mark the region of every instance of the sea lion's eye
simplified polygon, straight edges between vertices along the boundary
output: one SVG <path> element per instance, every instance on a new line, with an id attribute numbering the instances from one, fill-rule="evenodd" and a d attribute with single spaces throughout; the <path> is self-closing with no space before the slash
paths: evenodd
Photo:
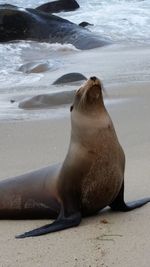
<path id="1" fill-rule="evenodd" d="M 71 105 L 70 107 L 70 111 L 71 113 L 73 109 L 73 105 Z"/>

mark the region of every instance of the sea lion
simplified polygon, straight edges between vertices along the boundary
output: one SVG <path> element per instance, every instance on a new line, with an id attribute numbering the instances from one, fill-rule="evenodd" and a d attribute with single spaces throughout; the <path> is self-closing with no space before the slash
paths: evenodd
<path id="1" fill-rule="evenodd" d="M 44 42 L 55 43 L 59 43 L 63 44 L 65 43 L 69 43 L 75 46 L 76 48 L 84 50 L 85 49 L 90 49 L 107 45 L 111 43 L 110 41 L 100 37 L 100 36 L 93 33 L 88 30 L 73 23 L 67 20 L 51 14 L 48 14 L 44 12 L 29 8 L 23 9 L 25 8 L 20 8 L 15 6 L 7 5 L 0 5 L 0 42 L 7 42 L 17 40 L 30 40 Z"/>
<path id="2" fill-rule="evenodd" d="M 74 94 L 75 91 L 73 90 L 70 91 L 54 92 L 50 94 L 43 94 L 34 96 L 24 100 L 19 103 L 18 107 L 22 109 L 39 109 L 52 108 L 57 106 L 70 104 L 72 101 Z"/>
<path id="3" fill-rule="evenodd" d="M 51 108 L 55 106 L 66 105 L 71 103 L 72 102 L 75 91 L 76 90 L 67 90 L 69 91 L 53 92 L 49 94 L 42 94 L 30 97 L 30 98 L 25 99 L 18 104 L 19 108 L 26 109 L 34 109 Z M 61 85 L 69 83 L 73 83 L 74 86 L 75 84 L 75 83 L 79 85 L 83 80 L 87 80 L 87 79 L 83 74 L 79 73 L 68 73 L 64 75 L 63 75 L 53 82 L 53 85 Z M 27 66 L 28 68 L 28 63 Z"/>
<path id="4" fill-rule="evenodd" d="M 36 9 L 42 11 L 50 13 L 57 13 L 63 11 L 73 11 L 79 8 L 80 7 L 76 1 L 74 0 L 56 0 L 58 1 L 54 1 L 46 3 L 45 3 L 37 7 Z"/>
<path id="5" fill-rule="evenodd" d="M 29 74 L 32 73 L 40 73 L 45 72 L 49 70 L 51 68 L 49 63 L 48 61 L 46 62 L 47 61 L 43 62 L 33 61 L 34 62 L 29 62 L 22 65 L 18 68 L 18 71 Z"/>
<path id="6" fill-rule="evenodd" d="M 112 210 L 125 211 L 129 211 L 142 206 L 150 201 L 150 197 L 140 200 L 125 204 L 124 199 L 124 182 L 125 156 L 122 148 L 119 142 L 111 119 L 104 105 L 102 93 L 102 83 L 95 77 L 91 77 L 87 82 L 76 91 L 74 98 L 73 104 L 70 109 L 71 113 L 71 137 L 68 152 L 64 161 L 62 164 L 55 165 L 27 174 L 4 181 L 0 182 L 0 217 L 4 219 L 13 218 L 34 218 L 43 217 L 56 218 L 55 222 L 17 236 L 17 238 L 22 238 L 42 235 L 53 232 L 76 226 L 81 222 L 82 217 L 95 214 L 106 206 L 110 206 Z"/>

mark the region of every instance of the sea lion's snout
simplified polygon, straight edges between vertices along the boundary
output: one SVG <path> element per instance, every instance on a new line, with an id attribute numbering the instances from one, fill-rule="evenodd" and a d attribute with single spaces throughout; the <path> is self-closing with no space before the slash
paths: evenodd
<path id="1" fill-rule="evenodd" d="M 83 100 L 84 99 L 89 95 L 90 96 L 94 95 L 94 92 L 97 91 L 96 94 L 96 95 L 99 94 L 100 96 L 100 92 L 102 88 L 102 86 L 101 81 L 95 76 L 93 76 L 89 78 L 76 92 L 76 96 L 81 99 Z"/>
<path id="2" fill-rule="evenodd" d="M 93 77 L 89 77 L 91 78 L 87 81 L 90 81 L 88 83 L 90 88 L 91 85 L 91 87 L 95 85 L 100 86 L 101 88 L 101 83 L 100 79 L 99 79 L 95 76 L 91 76 Z"/>
<path id="3" fill-rule="evenodd" d="M 93 76 L 89 78 L 93 81 L 96 81 L 97 79 L 97 77 Z"/>
<path id="4" fill-rule="evenodd" d="M 74 108 L 78 110 L 82 110 L 82 112 L 85 111 L 90 110 L 90 112 L 91 112 L 100 107 L 100 105 L 103 105 L 102 86 L 101 80 L 99 79 L 95 76 L 91 76 L 76 92 L 73 104 L 70 109 L 71 112 L 73 109 Z"/>
<path id="5" fill-rule="evenodd" d="M 101 90 L 102 87 L 101 82 L 96 76 L 93 76 L 89 78 L 89 79 L 85 84 L 85 89 L 88 94 L 89 91 L 93 91 L 94 93 L 95 88 L 97 90 L 98 88 L 98 91 Z"/>
<path id="6" fill-rule="evenodd" d="M 101 89 L 101 81 L 95 76 L 90 77 L 85 83 L 84 81 L 84 83 L 78 90 L 77 88 L 76 95 L 85 94 L 85 92 L 86 92 L 94 86 L 95 86 L 95 85 L 100 87 Z"/>

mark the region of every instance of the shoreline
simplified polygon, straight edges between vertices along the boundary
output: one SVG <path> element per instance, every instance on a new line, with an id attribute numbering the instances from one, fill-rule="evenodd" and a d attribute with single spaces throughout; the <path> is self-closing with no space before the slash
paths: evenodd
<path id="1" fill-rule="evenodd" d="M 121 87 L 129 83 L 141 82 L 145 83 L 150 81 L 149 69 L 150 55 L 150 47 L 134 47 L 111 45 L 113 46 L 94 49 L 86 51 L 76 51 L 67 54 L 64 51 L 60 58 L 64 63 L 64 67 L 51 72 L 51 71 L 43 73 L 41 77 L 33 82 L 33 81 L 23 84 L 20 83 L 7 86 L 1 95 L 0 110 L 0 120 L 8 119 L 12 120 L 40 119 L 47 119 L 51 118 L 51 113 L 53 118 L 61 116 L 62 117 L 66 116 L 67 93 L 66 92 L 78 89 L 80 85 L 70 84 L 66 84 L 58 86 L 51 85 L 55 80 L 64 74 L 74 72 L 78 72 L 84 75 L 88 78 L 93 75 L 98 77 L 103 81 L 104 87 L 108 88 L 108 97 L 109 95 L 109 89 L 119 85 Z M 40 95 L 44 95 L 47 94 L 52 94 L 53 100 L 57 105 L 53 106 L 50 100 L 50 109 L 32 110 L 25 110 L 18 108 L 19 103 L 34 96 Z M 60 105 L 61 101 L 59 100 L 58 96 L 54 96 L 56 92 L 60 92 L 60 98 L 63 93 L 63 105 Z M 26 74 L 24 77 L 29 80 L 31 76 Z M 10 103 L 10 99 L 14 99 L 16 103 Z M 34 74 L 34 78 L 38 77 L 39 74 Z"/>

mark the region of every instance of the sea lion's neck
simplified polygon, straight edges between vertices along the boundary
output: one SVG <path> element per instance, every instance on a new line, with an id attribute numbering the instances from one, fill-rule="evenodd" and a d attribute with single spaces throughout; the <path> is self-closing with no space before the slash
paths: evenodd
<path id="1" fill-rule="evenodd" d="M 103 109 L 93 112 L 92 114 L 88 113 L 84 113 L 77 110 L 74 110 L 72 115 L 71 124 L 72 128 L 71 135 L 71 142 L 77 141 L 78 142 L 83 142 L 83 140 L 96 140 L 99 133 L 102 130 L 109 127 L 113 127 L 111 119 L 105 108 L 101 108 Z"/>

